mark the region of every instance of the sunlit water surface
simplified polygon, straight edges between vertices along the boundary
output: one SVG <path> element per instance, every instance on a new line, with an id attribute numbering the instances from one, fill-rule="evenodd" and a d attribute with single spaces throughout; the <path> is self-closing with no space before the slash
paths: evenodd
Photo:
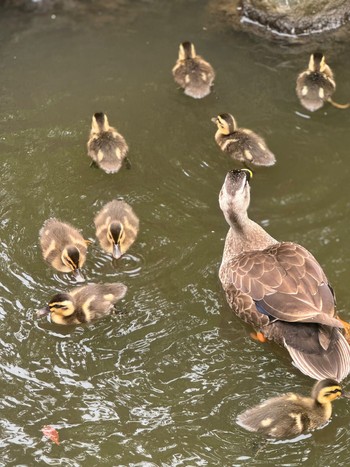
<path id="1" fill-rule="evenodd" d="M 270 442 L 257 453 L 262 439 L 241 429 L 234 421 L 239 412 L 265 398 L 293 389 L 307 394 L 313 382 L 294 369 L 284 351 L 271 344 L 258 344 L 249 337 L 249 329 L 230 313 L 217 276 L 227 226 L 218 205 L 218 194 L 227 171 L 235 164 L 219 151 L 213 139 L 215 129 L 209 118 L 221 112 L 233 112 L 241 126 L 252 128 L 264 136 L 279 161 L 274 168 L 255 170 L 250 215 L 278 239 L 300 242 L 312 251 L 324 267 L 336 291 L 340 314 L 350 320 L 349 258 L 350 174 L 349 131 L 350 113 L 327 107 L 312 115 L 301 108 L 294 93 L 296 73 L 306 65 L 308 52 L 283 43 L 267 41 L 223 27 L 203 0 L 127 2 L 122 10 L 100 18 L 97 14 L 83 16 L 61 13 L 36 15 L 0 10 L 0 59 L 1 253 L 0 340 L 1 356 L 1 465 L 131 465 L 135 466 L 348 465 L 349 405 L 345 400 L 336 401 L 332 422 L 322 430 L 287 443 Z M 123 312 L 89 325 L 65 329 L 34 317 L 36 308 L 45 305 L 54 292 L 75 287 L 69 276 L 53 272 L 42 260 L 37 234 L 45 219 L 54 216 L 70 222 L 82 230 L 86 238 L 94 239 L 93 217 L 103 204 L 117 197 L 130 203 L 140 218 L 141 231 L 136 243 L 116 265 L 94 242 L 90 247 L 85 272 L 89 281 L 102 282 L 123 281 L 130 290 L 117 308 Z M 132 168 L 111 176 L 89 166 L 85 147 L 92 113 L 103 110 L 129 143 Z M 217 69 L 214 92 L 201 102 L 190 99 L 175 87 L 171 74 L 180 41 L 193 40 L 198 50 Z M 344 102 L 350 95 L 350 69 L 347 44 L 338 43 L 327 52 L 338 81 L 337 99 Z M 43 425 L 53 425 L 61 435 L 59 447 L 41 435 Z"/>

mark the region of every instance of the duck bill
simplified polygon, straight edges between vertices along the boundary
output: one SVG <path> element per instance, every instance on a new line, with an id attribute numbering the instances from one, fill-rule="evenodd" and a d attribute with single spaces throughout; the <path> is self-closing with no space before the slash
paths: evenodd
<path id="1" fill-rule="evenodd" d="M 342 397 L 349 399 L 350 399 L 350 392 L 343 391 L 342 393 Z"/>
<path id="2" fill-rule="evenodd" d="M 76 281 L 80 283 L 83 282 L 85 282 L 85 279 L 79 268 L 78 268 L 73 271 L 73 276 Z"/>
<path id="3" fill-rule="evenodd" d="M 242 170 L 242 171 L 246 173 L 246 178 L 249 183 L 250 181 L 253 177 L 253 172 L 249 169 L 245 168 L 240 170 Z"/>
<path id="4" fill-rule="evenodd" d="M 217 123 L 217 117 L 213 117 L 212 119 L 211 117 L 211 121 L 215 124 Z"/>
<path id="5" fill-rule="evenodd" d="M 37 318 L 40 318 L 49 314 L 50 313 L 50 309 L 49 306 L 46 306 L 46 307 L 36 311 L 36 314 Z"/>
<path id="6" fill-rule="evenodd" d="M 114 244 L 113 247 L 113 254 L 112 252 L 113 258 L 118 259 L 122 256 L 122 254 L 120 248 L 118 244 Z"/>

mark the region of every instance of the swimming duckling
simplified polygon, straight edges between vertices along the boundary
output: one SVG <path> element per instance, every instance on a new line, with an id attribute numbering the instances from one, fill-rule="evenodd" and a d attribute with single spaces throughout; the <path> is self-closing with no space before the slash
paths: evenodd
<path id="1" fill-rule="evenodd" d="M 341 331 L 345 327 L 337 317 L 334 292 L 321 266 L 309 251 L 295 243 L 278 241 L 272 237 L 259 225 L 248 217 L 248 209 L 250 202 L 250 181 L 252 174 L 248 169 L 231 171 L 227 174 L 219 196 L 220 207 L 229 226 L 226 238 L 219 275 L 229 305 L 233 312 L 256 329 L 267 339 L 273 340 L 287 349 L 296 367 L 309 377 L 319 380 L 330 378 L 340 381 L 350 373 L 350 347 Z"/>
<path id="2" fill-rule="evenodd" d="M 350 397 L 342 389 L 337 381 L 330 379 L 315 382 L 311 393 L 311 397 L 306 397 L 293 393 L 288 393 L 281 396 L 269 399 L 260 404 L 241 413 L 237 418 L 237 423 L 247 430 L 254 432 L 258 432 L 274 438 L 283 438 L 294 437 L 301 434 L 321 427 L 330 419 L 332 411 L 332 401 L 340 397 Z"/>
<path id="3" fill-rule="evenodd" d="M 54 218 L 51 218 L 45 221 L 39 233 L 40 243 L 44 259 L 54 268 L 59 271 L 67 273 L 72 272 L 75 279 L 79 282 L 85 281 L 80 269 L 86 261 L 87 242 L 79 232 L 79 231 L 69 224 L 60 221 Z"/>
<path id="4" fill-rule="evenodd" d="M 215 139 L 221 150 L 229 154 L 232 158 L 245 163 L 250 163 L 262 166 L 272 166 L 276 161 L 274 154 L 269 150 L 263 138 L 258 135 L 249 129 L 237 128 L 237 122 L 231 114 L 225 113 L 212 118 L 212 122 L 216 124 L 218 129 L 215 135 Z"/>
<path id="5" fill-rule="evenodd" d="M 301 104 L 308 110 L 313 112 L 323 107 L 324 103 L 327 102 L 331 103 L 333 106 L 342 109 L 350 108 L 350 103 L 346 104 L 339 104 L 333 101 L 331 97 L 336 89 L 336 85 L 333 73 L 330 67 L 326 64 L 324 55 L 321 53 L 313 53 L 310 57 L 308 69 L 299 74 L 297 78 L 296 92 Z"/>
<path id="6" fill-rule="evenodd" d="M 179 47 L 179 54 L 178 59 L 172 71 L 176 83 L 180 85 L 180 87 L 184 89 L 184 93 L 189 96 L 195 98 L 202 98 L 210 94 L 211 88 L 215 77 L 215 73 L 211 65 L 200 56 L 196 54 L 194 45 L 190 42 L 183 42 Z"/>
<path id="7" fill-rule="evenodd" d="M 87 142 L 88 154 L 96 165 L 109 174 L 118 172 L 122 165 L 123 161 L 129 163 L 126 157 L 128 150 L 128 146 L 123 136 L 114 128 L 109 126 L 107 116 L 101 112 L 99 113 L 95 113 L 92 119 L 92 126 L 88 143 Z"/>
<path id="8" fill-rule="evenodd" d="M 37 311 L 37 316 L 40 317 L 50 313 L 52 322 L 65 325 L 86 323 L 96 319 L 101 318 L 111 313 L 116 302 L 124 297 L 127 291 L 127 287 L 121 283 L 113 283 L 109 284 L 90 284 L 76 288 L 67 293 L 59 293 L 53 296 L 47 307 Z"/>
<path id="9" fill-rule="evenodd" d="M 96 231 L 96 235 L 103 250 L 112 254 L 113 258 L 118 259 L 125 253 L 134 242 L 137 236 L 139 228 L 139 220 L 138 218 L 132 209 L 125 201 L 118 200 L 114 200 L 105 204 L 96 216 L 94 220 Z"/>

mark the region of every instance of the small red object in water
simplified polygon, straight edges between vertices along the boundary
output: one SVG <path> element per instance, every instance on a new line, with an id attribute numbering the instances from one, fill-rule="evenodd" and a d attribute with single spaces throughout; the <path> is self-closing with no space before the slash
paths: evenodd
<path id="1" fill-rule="evenodd" d="M 58 445 L 59 445 L 59 434 L 56 429 L 51 426 L 47 425 L 42 428 L 42 433 L 52 441 Z"/>

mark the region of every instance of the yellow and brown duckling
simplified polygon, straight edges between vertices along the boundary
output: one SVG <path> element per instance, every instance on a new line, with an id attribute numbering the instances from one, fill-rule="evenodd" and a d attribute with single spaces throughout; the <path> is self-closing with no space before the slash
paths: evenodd
<path id="1" fill-rule="evenodd" d="M 338 382 L 332 379 L 326 379 L 315 383 L 311 393 L 311 397 L 306 397 L 293 393 L 289 393 L 269 399 L 254 407 L 249 409 L 242 413 L 237 417 L 237 423 L 248 431 L 257 432 L 273 438 L 285 438 L 294 437 L 306 432 L 320 428 L 330 419 L 332 412 L 332 402 L 336 399 L 343 396 L 349 398 L 349 394 L 344 392 Z"/>
<path id="2" fill-rule="evenodd" d="M 95 113 L 92 118 L 92 126 L 88 143 L 87 144 L 88 154 L 96 165 L 107 173 L 115 173 L 119 171 L 124 161 L 129 165 L 129 162 L 127 158 L 128 146 L 123 136 L 114 128 L 109 125 L 106 114 L 101 112 L 99 113 Z"/>
<path id="3" fill-rule="evenodd" d="M 113 283 L 109 284 L 90 284 L 76 288 L 66 293 L 62 292 L 54 295 L 46 307 L 37 311 L 37 316 L 40 317 L 49 314 L 52 322 L 65 325 L 87 323 L 93 320 L 101 318 L 112 313 L 115 303 L 124 297 L 127 291 L 127 287 L 121 283 Z"/>
<path id="4" fill-rule="evenodd" d="M 242 128 L 238 128 L 235 118 L 230 113 L 224 113 L 212 118 L 212 122 L 216 124 L 218 129 L 215 135 L 215 139 L 222 151 L 229 154 L 234 159 L 241 162 L 261 166 L 272 166 L 276 161 L 274 154 L 270 151 L 265 142 L 264 139 L 251 130 Z"/>
<path id="5" fill-rule="evenodd" d="M 310 57 L 308 68 L 297 76 L 296 92 L 302 106 L 312 112 L 322 108 L 325 102 L 329 102 L 334 106 L 338 108 L 345 109 L 350 107 L 350 103 L 346 104 L 338 104 L 332 100 L 332 96 L 336 88 L 333 72 L 326 62 L 323 53 L 313 53 Z"/>
<path id="6" fill-rule="evenodd" d="M 248 209 L 250 202 L 250 181 L 252 174 L 248 169 L 231 171 L 227 174 L 219 196 L 220 207 L 229 226 L 229 230 L 226 237 L 222 260 L 219 271 L 219 275 L 228 303 L 235 314 L 255 328 L 266 339 L 273 340 L 287 349 L 296 367 L 309 377 L 319 380 L 330 378 L 340 381 L 350 373 L 350 347 L 341 331 L 345 327 L 337 318 L 334 292 L 321 266 L 310 252 L 300 245 L 290 242 L 280 242 L 273 238 L 259 225 L 248 217 Z"/>
<path id="7" fill-rule="evenodd" d="M 175 81 L 180 87 L 184 89 L 184 93 L 189 96 L 197 99 L 202 98 L 210 94 L 211 88 L 215 77 L 215 73 L 211 65 L 200 56 L 196 54 L 194 45 L 190 42 L 182 42 L 179 47 L 179 54 L 178 59 L 172 71 L 173 76 Z"/>
<path id="8" fill-rule="evenodd" d="M 67 223 L 59 221 L 58 219 L 50 218 L 44 222 L 43 226 L 39 232 L 39 236 L 43 257 L 52 267 L 61 272 L 68 273 L 72 272 L 75 279 L 80 283 L 85 280 L 81 272 L 81 268 L 85 262 L 87 250 L 87 242 L 76 228 Z"/>
<path id="9" fill-rule="evenodd" d="M 134 242 L 137 236 L 139 228 L 139 220 L 130 205 L 121 200 L 113 200 L 105 205 L 96 216 L 94 220 L 96 231 L 96 235 L 103 250 L 111 254 L 116 259 L 120 258 L 129 248 Z"/>

